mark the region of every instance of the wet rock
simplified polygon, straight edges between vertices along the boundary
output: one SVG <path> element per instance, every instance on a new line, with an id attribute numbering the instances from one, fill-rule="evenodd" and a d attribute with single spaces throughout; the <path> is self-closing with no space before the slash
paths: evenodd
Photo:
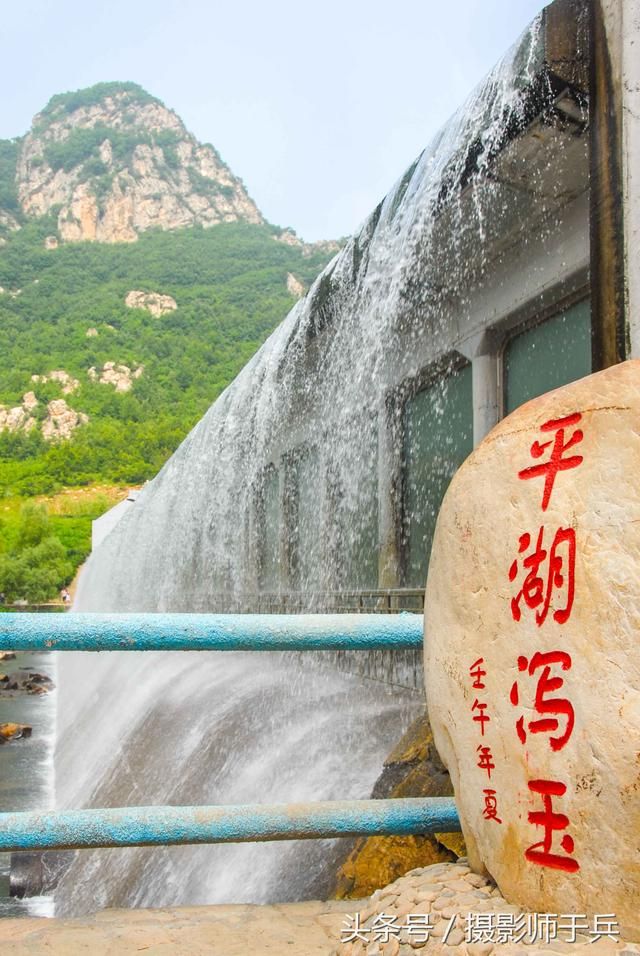
<path id="1" fill-rule="evenodd" d="M 36 672 L 29 672 L 28 676 L 28 680 L 40 684 L 49 685 L 53 686 L 53 681 L 48 675 Z"/>
<path id="2" fill-rule="evenodd" d="M 30 725 L 26 725 L 14 723 L 2 723 L 0 726 L 0 744 L 13 740 L 30 737 L 32 733 L 32 728 Z"/>
<path id="3" fill-rule="evenodd" d="M 359 899 L 410 871 L 444 861 L 453 863 L 457 856 L 465 853 L 461 834 L 435 834 L 421 836 L 387 836 L 363 838 L 356 841 L 339 867 L 332 895 L 339 899 Z M 372 794 L 373 798 L 435 796 L 450 796 L 453 791 L 451 780 L 436 751 L 428 718 L 425 711 L 411 726 L 386 759 L 382 773 L 375 785 Z"/>
<path id="4" fill-rule="evenodd" d="M 0 694 L 6 691 L 22 691 L 29 694 L 36 695 L 40 695 L 45 694 L 54 689 L 55 686 L 51 678 L 47 675 L 42 673 L 25 670 L 18 670 L 11 674 L 0 674 Z"/>
<path id="5" fill-rule="evenodd" d="M 17 681 L 11 677 L 4 675 L 2 676 L 5 678 L 0 684 L 0 693 L 7 691 L 15 691 L 19 689 L 19 685 Z"/>
<path id="6" fill-rule="evenodd" d="M 30 694 L 35 695 L 41 695 L 49 693 L 49 688 L 45 686 L 31 682 L 28 682 L 23 685 L 25 690 Z"/>
<path id="7" fill-rule="evenodd" d="M 17 658 L 15 652 L 8 650 L 0 651 L 0 662 L 10 660 Z"/>

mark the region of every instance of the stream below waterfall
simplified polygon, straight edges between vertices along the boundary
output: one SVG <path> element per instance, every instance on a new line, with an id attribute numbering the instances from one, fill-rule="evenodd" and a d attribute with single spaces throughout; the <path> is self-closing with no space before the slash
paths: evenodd
<path id="1" fill-rule="evenodd" d="M 32 725 L 32 736 L 8 742 L 0 747 L 0 812 L 53 808 L 54 794 L 54 773 L 53 760 L 56 714 L 55 691 L 38 696 L 17 692 L 12 697 L 5 692 L 0 698 L 0 723 L 9 722 Z M 53 899 L 49 896 L 28 897 L 22 900 L 9 897 L 9 887 L 11 854 L 0 852 L 0 918 L 14 916 L 51 916 L 53 912 Z M 13 660 L 1 661 L 0 670 L 10 677 L 17 671 L 31 671 L 45 674 L 56 682 L 56 655 L 49 652 L 22 652 Z"/>
<path id="2" fill-rule="evenodd" d="M 256 653 L 145 653 L 92 655 L 88 669 L 85 654 L 66 655 L 60 695 L 73 693 L 92 741 L 78 775 L 77 738 L 73 725 L 59 724 L 57 776 L 58 804 L 65 807 L 268 803 L 367 798 L 393 744 L 423 704 L 419 694 L 335 671 L 320 662 L 321 655 L 305 655 L 304 662 L 292 655 Z M 80 851 L 56 888 L 56 915 L 78 915 L 106 906 L 159 906 L 231 902 L 273 902 L 326 896 L 335 873 L 331 862 L 341 852 L 340 841 L 290 841 L 276 843 Z"/>

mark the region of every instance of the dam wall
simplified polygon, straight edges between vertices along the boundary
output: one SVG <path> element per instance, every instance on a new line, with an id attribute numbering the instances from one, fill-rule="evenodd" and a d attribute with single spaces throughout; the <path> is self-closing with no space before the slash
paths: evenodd
<path id="1" fill-rule="evenodd" d="M 608 240 L 605 221 L 596 229 L 600 186 L 592 180 L 592 26 L 589 5 L 578 0 L 556 0 L 537 19 L 404 174 L 140 495 L 93 553 L 83 573 L 75 610 L 161 612 L 378 610 L 420 612 L 437 514 L 451 477 L 473 448 L 504 415 L 536 396 L 610 363 L 620 334 L 601 293 L 592 306 Z M 179 663 L 164 654 L 117 655 L 90 661 L 66 655 L 59 672 L 58 805 L 233 802 L 368 796 L 391 746 L 421 710 L 420 657 L 352 656 L 248 659 L 241 655 L 181 655 Z M 144 849 L 108 858 L 93 850 L 72 865 L 61 886 L 61 912 L 84 912 L 98 905 L 160 905 L 164 903 L 291 899 L 322 891 L 330 849 L 251 852 L 241 847 L 152 854 Z"/>

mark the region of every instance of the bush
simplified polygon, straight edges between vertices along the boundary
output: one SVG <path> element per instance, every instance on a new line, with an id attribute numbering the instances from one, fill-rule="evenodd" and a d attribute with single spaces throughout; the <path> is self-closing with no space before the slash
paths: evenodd
<path id="1" fill-rule="evenodd" d="M 18 200 L 16 182 L 16 170 L 19 146 L 19 140 L 0 140 L 0 209 L 4 209 L 19 218 L 21 214 L 21 208 Z"/>
<path id="2" fill-rule="evenodd" d="M 49 517 L 44 506 L 28 502 L 21 510 L 17 539 L 13 548 L 0 555 L 0 589 L 8 602 L 25 599 L 31 603 L 42 602 L 56 595 L 57 591 L 70 581 L 74 572 L 74 568 L 61 541 L 51 533 Z"/>
<path id="3" fill-rule="evenodd" d="M 36 546 L 42 543 L 51 533 L 48 514 L 44 505 L 39 505 L 28 501 L 21 509 L 20 522 L 18 527 L 17 550 L 22 551 Z"/>

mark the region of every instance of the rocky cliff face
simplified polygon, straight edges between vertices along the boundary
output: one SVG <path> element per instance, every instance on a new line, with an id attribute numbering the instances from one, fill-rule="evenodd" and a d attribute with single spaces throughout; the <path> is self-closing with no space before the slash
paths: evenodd
<path id="1" fill-rule="evenodd" d="M 57 210 L 59 238 L 65 241 L 94 240 L 105 242 L 134 241 L 142 231 L 152 228 L 167 230 L 197 224 L 205 226 L 234 221 L 261 223 L 264 219 L 240 180 L 234 176 L 211 145 L 201 145 L 185 128 L 178 116 L 135 84 L 100 84 L 89 89 L 54 97 L 42 113 L 36 116 L 31 130 L 20 143 L 16 176 L 17 196 L 24 215 L 38 217 Z"/>

